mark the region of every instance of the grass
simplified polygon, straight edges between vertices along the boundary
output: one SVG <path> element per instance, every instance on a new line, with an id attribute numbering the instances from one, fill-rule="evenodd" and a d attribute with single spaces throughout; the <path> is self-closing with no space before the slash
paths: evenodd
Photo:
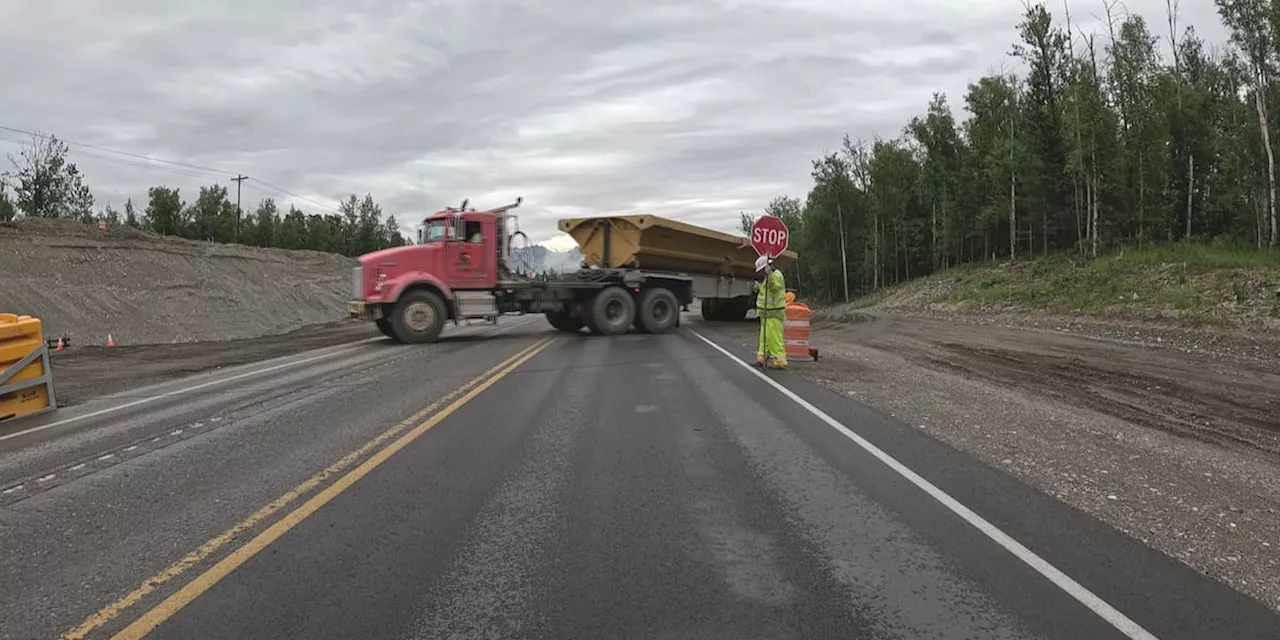
<path id="1" fill-rule="evenodd" d="M 952 269 L 903 286 L 874 302 L 894 307 L 896 300 L 910 297 L 919 303 L 971 310 L 1042 310 L 1056 312 L 1172 318 L 1216 322 L 1263 316 L 1280 319 L 1280 251 L 1247 247 L 1222 242 L 1149 245 L 1140 250 L 1126 249 L 1088 260 L 1076 254 L 1057 254 L 1027 262 L 974 264 Z"/>

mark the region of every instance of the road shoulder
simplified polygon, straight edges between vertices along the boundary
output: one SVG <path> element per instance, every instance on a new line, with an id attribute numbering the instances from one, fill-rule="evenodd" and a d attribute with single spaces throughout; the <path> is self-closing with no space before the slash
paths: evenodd
<path id="1" fill-rule="evenodd" d="M 1125 613 L 1146 610 L 1147 616 L 1137 621 L 1151 629 L 1171 628 L 1168 621 L 1182 618 L 1179 629 L 1200 629 L 1211 637 L 1234 624 L 1252 618 L 1245 628 L 1261 629 L 1263 624 L 1274 624 L 1275 616 L 1265 606 L 1193 571 L 1147 545 L 1144 541 L 1122 534 L 1089 511 L 1076 508 L 1065 500 L 1045 500 L 1037 488 L 1005 465 L 993 464 L 987 457 L 964 455 L 972 452 L 938 437 L 937 431 L 945 429 L 937 416 L 928 424 L 899 412 L 879 411 L 864 393 L 856 404 L 838 396 L 854 396 L 822 375 L 832 372 L 829 354 L 825 363 L 794 363 L 790 372 L 769 374 L 828 412 L 901 461 L 1010 534 Z M 915 378 L 898 378 L 891 392 L 922 405 L 921 396 L 933 396 L 927 406 L 955 401 L 936 380 L 920 379 L 918 370 L 910 372 Z M 1200 606 L 1152 612 L 1152 592 L 1164 592 L 1172 603 L 1217 602 L 1238 615 L 1218 621 L 1204 619 Z M 743 325 L 702 325 L 692 322 L 688 325 L 747 357 Z M 1015 420 L 1026 416 L 1011 415 L 1008 420 L 987 422 L 972 414 L 969 423 L 997 434 L 994 439 L 1015 443 L 1014 433 L 1022 429 Z M 815 442 L 814 447 L 827 452 L 840 451 L 837 442 Z M 867 363 L 844 361 L 837 366 L 874 370 Z M 996 397 L 977 396 L 986 402 L 1000 402 Z"/>
<path id="2" fill-rule="evenodd" d="M 822 361 L 793 365 L 794 373 L 877 409 L 1052 496 L 1275 608 L 1280 609 L 1280 498 L 1280 456 L 1273 454 L 1272 433 L 1248 415 L 1224 413 L 1219 407 L 1252 392 L 1240 411 L 1267 412 L 1265 404 L 1280 396 L 1280 377 L 1233 360 L 1166 349 L 1147 351 L 1141 346 L 1040 331 L 972 325 L 883 314 L 864 314 L 868 317 L 845 323 L 814 324 L 813 341 L 821 349 Z M 751 324 L 704 323 L 692 317 L 688 327 L 702 327 L 738 344 L 751 344 L 756 328 Z M 1182 393 L 1172 386 L 1182 380 L 1199 387 L 1201 394 Z M 1192 433 L 1188 426 L 1199 416 L 1203 430 Z"/>

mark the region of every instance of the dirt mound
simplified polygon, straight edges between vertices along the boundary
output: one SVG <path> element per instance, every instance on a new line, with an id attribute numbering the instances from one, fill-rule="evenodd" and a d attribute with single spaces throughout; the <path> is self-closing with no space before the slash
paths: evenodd
<path id="1" fill-rule="evenodd" d="M 1172 245 L 1091 260 L 1060 255 L 1029 262 L 966 265 L 886 289 L 851 303 L 849 308 L 910 314 L 991 316 L 1004 314 L 1025 315 L 1049 314 L 1056 316 L 1156 323 L 1190 327 L 1210 327 L 1268 333 L 1280 330 L 1280 253 L 1199 245 Z"/>
<path id="2" fill-rule="evenodd" d="M 27 219 L 0 224 L 0 311 L 36 316 L 43 320 L 47 335 L 70 334 L 75 345 L 102 344 L 109 333 L 120 345 L 239 339 L 279 333 L 343 318 L 350 285 L 350 270 L 357 262 L 339 255 L 308 251 L 293 251 L 190 241 L 117 226 L 103 231 L 92 225 L 60 220 Z"/>

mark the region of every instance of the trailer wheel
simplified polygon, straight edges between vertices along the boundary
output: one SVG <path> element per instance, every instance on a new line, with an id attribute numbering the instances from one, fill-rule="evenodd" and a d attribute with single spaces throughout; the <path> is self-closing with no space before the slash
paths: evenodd
<path id="1" fill-rule="evenodd" d="M 434 341 L 442 331 L 447 317 L 447 311 L 443 300 L 435 292 L 424 290 L 416 290 L 405 294 L 394 306 L 389 318 L 390 326 L 395 338 L 406 343 L 428 343 Z"/>
<path id="2" fill-rule="evenodd" d="M 573 316 L 565 311 L 548 311 L 545 315 L 549 323 L 554 328 L 560 331 L 569 332 L 578 332 L 584 325 L 583 320 L 579 317 Z"/>
<path id="3" fill-rule="evenodd" d="M 386 318 L 378 318 L 373 321 L 382 334 L 390 338 L 396 339 L 395 338 L 391 325 L 390 320 Z"/>
<path id="4" fill-rule="evenodd" d="M 679 303 L 676 297 L 668 288 L 654 288 L 646 291 L 640 297 L 637 315 L 637 323 L 645 332 L 656 334 L 666 333 L 672 330 L 677 326 L 679 318 Z"/>
<path id="5" fill-rule="evenodd" d="M 595 331 L 605 335 L 618 335 L 626 333 L 635 320 L 636 310 L 636 303 L 631 294 L 626 290 L 616 286 L 611 286 L 599 292 L 591 302 L 591 321 L 588 326 Z"/>
<path id="6" fill-rule="evenodd" d="M 703 320 L 709 322 L 718 320 L 718 300 L 714 298 L 704 298 L 700 300 L 700 309 Z"/>
<path id="7" fill-rule="evenodd" d="M 751 298 L 746 296 L 741 296 L 725 301 L 721 310 L 723 320 L 731 322 L 742 322 L 746 320 L 747 313 L 753 307 L 753 302 Z"/>

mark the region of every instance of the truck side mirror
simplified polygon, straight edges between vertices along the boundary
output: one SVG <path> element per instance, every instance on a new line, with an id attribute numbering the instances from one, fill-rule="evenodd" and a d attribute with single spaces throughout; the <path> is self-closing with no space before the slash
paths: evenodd
<path id="1" fill-rule="evenodd" d="M 451 226 L 452 236 L 451 240 L 457 242 L 463 242 L 466 240 L 465 235 L 465 222 L 461 216 L 455 217 Z"/>
<path id="2" fill-rule="evenodd" d="M 416 230 L 417 236 L 417 244 L 423 244 L 424 234 L 424 229 L 420 228 Z"/>

